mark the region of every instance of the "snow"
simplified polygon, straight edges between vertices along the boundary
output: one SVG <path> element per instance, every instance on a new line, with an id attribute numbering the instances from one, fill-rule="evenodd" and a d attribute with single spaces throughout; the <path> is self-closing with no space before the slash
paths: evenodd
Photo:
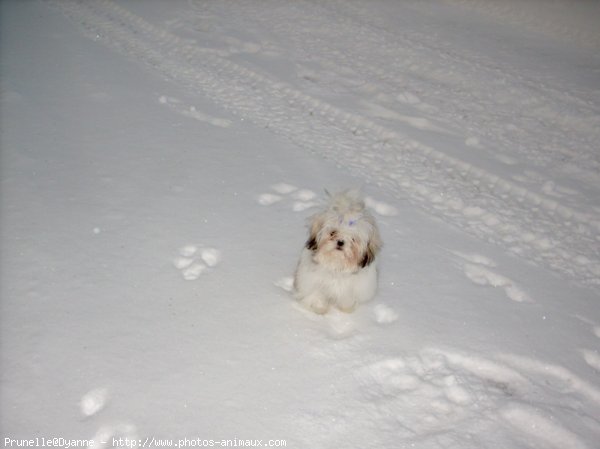
<path id="1" fill-rule="evenodd" d="M 92 390 L 87 393 L 82 397 L 80 405 L 82 414 L 87 417 L 91 416 L 99 412 L 104 406 L 107 400 L 107 390 L 104 388 L 97 388 Z"/>
<path id="2" fill-rule="evenodd" d="M 79 1 L 0 2 L 1 245 L 0 270 L 0 434 L 6 447 L 31 438 L 94 439 L 94 447 L 123 447 L 124 438 L 138 446 L 159 447 L 158 441 L 260 440 L 296 448 L 595 448 L 600 440 L 600 158 L 600 116 L 598 7 L 594 2 L 557 0 L 549 8 L 539 2 L 453 0 L 429 2 L 357 1 L 84 2 Z M 291 297 L 292 275 L 307 234 L 306 222 L 332 191 L 360 186 L 380 227 L 384 243 L 377 297 L 350 315 L 335 310 L 321 317 L 301 308 Z"/>

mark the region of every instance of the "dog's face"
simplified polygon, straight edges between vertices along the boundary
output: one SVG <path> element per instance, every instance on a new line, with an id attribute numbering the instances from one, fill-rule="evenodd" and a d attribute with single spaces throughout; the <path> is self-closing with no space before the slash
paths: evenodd
<path id="1" fill-rule="evenodd" d="M 311 223 L 310 235 L 306 245 L 313 253 L 313 259 L 316 263 L 324 266 L 334 271 L 352 273 L 356 272 L 373 262 L 381 246 L 381 242 L 378 230 L 373 218 L 362 210 L 341 211 L 330 209 L 314 216 Z"/>

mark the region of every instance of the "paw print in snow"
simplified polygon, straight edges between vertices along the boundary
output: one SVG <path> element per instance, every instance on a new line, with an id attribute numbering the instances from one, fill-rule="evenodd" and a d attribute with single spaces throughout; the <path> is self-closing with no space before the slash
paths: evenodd
<path id="1" fill-rule="evenodd" d="M 465 261 L 463 268 L 465 276 L 475 284 L 483 286 L 499 287 L 503 289 L 508 298 L 516 302 L 533 302 L 529 295 L 524 291 L 512 280 L 498 273 L 495 268 L 496 264 L 491 260 L 479 254 L 465 254 L 458 252 L 454 253 Z"/>
<path id="2" fill-rule="evenodd" d="M 368 195 L 365 199 L 365 205 L 379 215 L 389 217 L 393 216 L 397 216 L 399 212 L 395 207 L 384 202 L 376 200 Z"/>
<path id="3" fill-rule="evenodd" d="M 108 390 L 105 388 L 95 388 L 86 393 L 81 399 L 80 404 L 80 410 L 84 417 L 89 417 L 94 415 L 101 411 L 105 406 L 107 402 L 108 398 Z"/>
<path id="4" fill-rule="evenodd" d="M 183 247 L 179 251 L 179 257 L 173 260 L 174 267 L 181 271 L 182 277 L 186 280 L 195 280 L 199 278 L 199 276 L 209 269 L 215 267 L 220 261 L 221 255 L 220 251 L 214 248 L 199 248 L 194 245 L 188 245 Z"/>
<path id="5" fill-rule="evenodd" d="M 265 193 L 261 194 L 257 197 L 257 201 L 260 205 L 267 206 L 277 203 L 285 199 L 290 198 L 293 200 L 292 205 L 292 210 L 295 212 L 300 212 L 318 205 L 317 201 L 314 201 L 317 195 L 312 191 L 307 189 L 299 189 L 295 186 L 285 183 L 280 183 L 269 186 L 274 193 Z"/>

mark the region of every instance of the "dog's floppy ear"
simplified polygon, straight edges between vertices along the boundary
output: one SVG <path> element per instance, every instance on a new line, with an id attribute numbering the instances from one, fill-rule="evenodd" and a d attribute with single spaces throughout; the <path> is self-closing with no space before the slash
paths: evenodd
<path id="1" fill-rule="evenodd" d="M 306 243 L 306 247 L 308 250 L 315 251 L 317 248 L 317 242 L 316 237 L 314 237 L 310 236 Z"/>
<path id="2" fill-rule="evenodd" d="M 325 219 L 323 214 L 317 214 L 313 216 L 312 215 L 310 223 L 309 237 L 306 243 L 306 248 L 312 251 L 316 251 L 318 247 L 318 242 L 317 238 L 318 234 L 324 223 Z"/>
<path id="3" fill-rule="evenodd" d="M 306 248 L 312 251 L 316 251 L 317 249 L 317 239 L 313 237 L 310 237 L 306 242 Z"/>
<path id="4" fill-rule="evenodd" d="M 374 232 L 369 241 L 364 255 L 361 261 L 360 266 L 364 268 L 369 265 L 374 261 L 376 256 L 380 250 L 382 246 L 382 242 L 377 228 L 374 228 Z"/>

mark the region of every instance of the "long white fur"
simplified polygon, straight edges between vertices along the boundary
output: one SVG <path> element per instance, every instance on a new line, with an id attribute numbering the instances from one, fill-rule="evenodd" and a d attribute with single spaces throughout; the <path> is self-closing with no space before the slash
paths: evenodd
<path id="1" fill-rule="evenodd" d="M 347 190 L 331 196 L 329 205 L 311 218 L 309 238 L 301 253 L 294 281 L 294 293 L 297 300 L 306 308 L 320 314 L 325 313 L 333 306 L 345 312 L 351 312 L 360 304 L 373 299 L 377 288 L 377 274 L 376 257 L 382 244 L 374 218 L 369 214 L 359 193 L 354 190 Z M 341 248 L 339 242 L 343 242 Z"/>

